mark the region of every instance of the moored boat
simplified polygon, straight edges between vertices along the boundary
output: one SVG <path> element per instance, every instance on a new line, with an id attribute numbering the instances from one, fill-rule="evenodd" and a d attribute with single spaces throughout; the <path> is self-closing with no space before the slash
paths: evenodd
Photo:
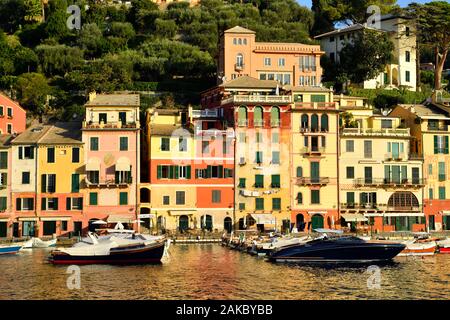
<path id="1" fill-rule="evenodd" d="M 315 263 L 363 263 L 382 262 L 391 260 L 401 252 L 405 248 L 405 244 L 388 242 L 366 241 L 357 237 L 352 236 L 330 237 L 324 235 L 321 237 L 302 243 L 287 246 L 276 249 L 270 255 L 269 260 L 277 262 Z"/>
<path id="2" fill-rule="evenodd" d="M 406 246 L 404 250 L 398 255 L 401 256 L 423 256 L 434 255 L 436 251 L 437 245 L 435 241 L 427 241 L 421 242 L 416 239 L 412 239 L 414 240 L 410 240 L 403 242 Z"/>
<path id="3" fill-rule="evenodd" d="M 29 240 L 28 240 L 23 243 L 23 247 L 24 249 L 39 248 L 45 248 L 52 247 L 56 246 L 57 240 L 58 239 L 53 239 L 46 241 L 34 237 Z"/>
<path id="4" fill-rule="evenodd" d="M 450 254 L 450 238 L 445 238 L 447 239 L 437 241 L 437 244 L 439 249 L 439 253 L 448 254 Z"/>
<path id="5" fill-rule="evenodd" d="M 19 252 L 21 250 L 22 246 L 17 244 L 12 244 L 10 245 L 0 245 L 0 255 L 9 254 L 15 254 Z"/>

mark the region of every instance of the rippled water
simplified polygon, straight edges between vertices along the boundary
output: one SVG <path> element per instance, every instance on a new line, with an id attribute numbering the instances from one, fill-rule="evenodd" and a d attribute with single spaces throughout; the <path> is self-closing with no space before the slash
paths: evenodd
<path id="1" fill-rule="evenodd" d="M 172 245 L 169 262 L 157 265 L 119 266 L 97 265 L 81 266 L 81 289 L 68 290 L 67 285 L 67 266 L 54 266 L 46 261 L 49 251 L 45 249 L 38 249 L 11 256 L 0 256 L 0 299 L 450 299 L 450 255 L 437 255 L 429 257 L 420 257 L 396 258 L 394 264 L 381 267 L 381 289 L 368 289 L 367 281 L 370 276 L 366 267 L 354 268 L 343 267 L 333 268 L 276 264 L 213 244 L 203 245 Z"/>

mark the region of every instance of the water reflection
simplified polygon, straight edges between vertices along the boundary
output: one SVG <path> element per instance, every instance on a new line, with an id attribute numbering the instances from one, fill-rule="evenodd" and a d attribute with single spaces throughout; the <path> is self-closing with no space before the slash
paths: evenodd
<path id="1" fill-rule="evenodd" d="M 48 250 L 35 250 L 21 253 L 15 256 L 0 256 L 0 266 L 2 270 L 0 274 L 0 299 L 449 299 L 450 279 L 450 255 L 437 255 L 430 257 L 397 258 L 392 264 L 379 265 L 381 272 L 381 289 L 368 289 L 367 280 L 370 275 L 367 271 L 367 266 L 342 266 L 290 265 L 270 263 L 261 258 L 257 258 L 215 245 L 172 245 L 169 261 L 163 264 L 153 265 L 120 266 L 98 265 L 81 266 L 81 290 L 68 290 L 66 283 L 68 277 L 67 266 L 55 266 L 47 263 Z"/>

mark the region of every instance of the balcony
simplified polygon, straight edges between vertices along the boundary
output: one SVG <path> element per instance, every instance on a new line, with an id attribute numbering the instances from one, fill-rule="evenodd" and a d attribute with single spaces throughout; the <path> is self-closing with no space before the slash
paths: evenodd
<path id="1" fill-rule="evenodd" d="M 394 161 L 407 160 L 407 157 L 405 153 L 392 154 L 394 153 L 390 152 L 388 152 L 390 153 L 385 154 L 385 159 L 389 161 Z"/>
<path id="2" fill-rule="evenodd" d="M 212 129 L 202 130 L 196 130 L 195 133 L 197 136 L 210 137 L 216 137 L 220 136 L 232 139 L 233 138 L 235 137 L 235 133 L 233 129 L 231 128 L 227 130 Z"/>
<path id="3" fill-rule="evenodd" d="M 222 105 L 225 104 L 234 102 L 235 103 L 258 103 L 281 104 L 287 104 L 291 103 L 292 99 L 292 97 L 291 96 L 283 95 L 234 95 L 230 97 L 223 100 L 222 101 Z"/>
<path id="4" fill-rule="evenodd" d="M 247 127 L 248 125 L 248 120 L 238 120 L 238 126 L 241 127 Z"/>
<path id="5" fill-rule="evenodd" d="M 343 128 L 341 132 L 342 135 L 347 136 L 386 136 L 405 137 L 409 137 L 410 135 L 410 128 L 393 129 L 387 128 L 383 129 L 361 128 Z"/>
<path id="6" fill-rule="evenodd" d="M 89 122 L 83 121 L 82 126 L 83 129 L 134 129 L 139 128 L 139 123 L 135 122 L 125 123 L 124 125 L 121 121 L 115 122 L 110 122 L 106 123 L 100 122 Z"/>
<path id="7" fill-rule="evenodd" d="M 323 153 L 325 153 L 325 148 L 323 147 L 305 147 L 300 150 L 300 151 L 301 154 L 306 155 L 320 155 Z"/>
<path id="8" fill-rule="evenodd" d="M 218 110 L 216 109 L 206 109 L 202 110 L 192 110 L 192 117 L 195 118 L 207 118 L 209 117 L 214 118 L 218 117 Z"/>
<path id="9" fill-rule="evenodd" d="M 428 125 L 427 128 L 428 131 L 446 131 L 444 132 L 448 131 L 448 125 L 438 125 L 440 126 L 432 125 Z"/>
<path id="10" fill-rule="evenodd" d="M 244 68 L 245 64 L 241 63 L 238 64 L 237 62 L 235 65 L 235 70 L 238 71 L 242 71 Z"/>
<path id="11" fill-rule="evenodd" d="M 352 212 L 357 211 L 366 211 L 393 212 L 421 212 L 421 208 L 417 206 L 394 206 L 386 204 L 380 203 L 374 203 L 368 202 L 370 203 L 340 203 L 340 210 L 348 211 Z"/>
<path id="12" fill-rule="evenodd" d="M 293 109 L 316 109 L 335 110 L 336 108 L 336 104 L 333 102 L 295 102 Z"/>
<path id="13" fill-rule="evenodd" d="M 376 178 L 358 178 L 354 180 L 354 186 L 357 187 L 365 186 L 366 187 L 391 187 L 418 188 L 424 186 L 426 183 L 426 179 L 420 178 L 401 179 L 395 180 L 396 179 Z"/>
<path id="14" fill-rule="evenodd" d="M 417 153 L 410 153 L 409 158 L 409 160 L 422 160 L 423 162 L 424 158 L 423 155 L 421 155 Z"/>
<path id="15" fill-rule="evenodd" d="M 324 128 L 308 127 L 300 127 L 299 133 L 327 133 L 328 131 L 328 130 Z"/>
<path id="16" fill-rule="evenodd" d="M 296 185 L 305 186 L 311 185 L 313 186 L 322 185 L 326 185 L 328 184 L 330 180 L 329 177 L 299 177 L 297 178 L 296 179 Z"/>
<path id="17" fill-rule="evenodd" d="M 90 182 L 86 177 L 85 182 L 87 187 L 125 187 L 132 183 L 132 179 L 130 176 L 129 178 L 121 180 L 112 179 L 108 179 Z"/>

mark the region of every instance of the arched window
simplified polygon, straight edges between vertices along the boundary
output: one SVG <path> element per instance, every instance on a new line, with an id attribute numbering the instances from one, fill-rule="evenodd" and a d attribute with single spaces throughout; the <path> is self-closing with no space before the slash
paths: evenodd
<path id="1" fill-rule="evenodd" d="M 309 126 L 309 118 L 307 114 L 303 114 L 301 117 L 301 128 L 303 129 L 307 129 Z"/>
<path id="2" fill-rule="evenodd" d="M 328 132 L 329 128 L 328 123 L 328 116 L 327 114 L 323 114 L 321 117 L 321 131 L 324 132 Z"/>
<path id="3" fill-rule="evenodd" d="M 236 45 L 237 43 L 237 39 L 235 38 L 233 38 L 233 44 Z"/>
<path id="4" fill-rule="evenodd" d="M 311 117 L 311 130 L 312 132 L 316 132 L 319 131 L 319 121 L 318 116 L 317 114 L 313 114 Z"/>
<path id="5" fill-rule="evenodd" d="M 243 67 L 244 65 L 244 59 L 243 54 L 239 53 L 236 56 L 236 66 L 239 67 Z"/>
<path id="6" fill-rule="evenodd" d="M 259 106 L 256 106 L 254 109 L 254 126 L 263 126 L 263 108 Z"/>
<path id="7" fill-rule="evenodd" d="M 271 126 L 274 127 L 279 127 L 280 125 L 280 111 L 278 107 L 272 107 L 271 112 Z"/>
<path id="8" fill-rule="evenodd" d="M 247 39 L 244 38 L 243 40 L 243 44 L 246 45 L 247 45 Z"/>
<path id="9" fill-rule="evenodd" d="M 241 45 L 242 45 L 242 40 L 240 37 L 238 40 L 238 44 Z"/>
<path id="10" fill-rule="evenodd" d="M 303 197 L 301 192 L 298 192 L 297 195 L 297 199 L 296 197 L 297 201 L 297 204 L 302 204 L 303 202 Z"/>
<path id="11" fill-rule="evenodd" d="M 302 167 L 297 167 L 296 172 L 296 176 L 299 177 L 303 177 L 303 172 Z"/>
<path id="12" fill-rule="evenodd" d="M 388 207 L 392 208 L 396 208 L 411 209 L 414 207 L 419 207 L 419 203 L 417 197 L 411 192 L 398 191 L 398 192 L 393 193 L 390 197 L 388 201 Z"/>
<path id="13" fill-rule="evenodd" d="M 238 110 L 238 125 L 241 126 L 246 126 L 247 124 L 247 108 L 244 106 L 240 106 Z"/>

